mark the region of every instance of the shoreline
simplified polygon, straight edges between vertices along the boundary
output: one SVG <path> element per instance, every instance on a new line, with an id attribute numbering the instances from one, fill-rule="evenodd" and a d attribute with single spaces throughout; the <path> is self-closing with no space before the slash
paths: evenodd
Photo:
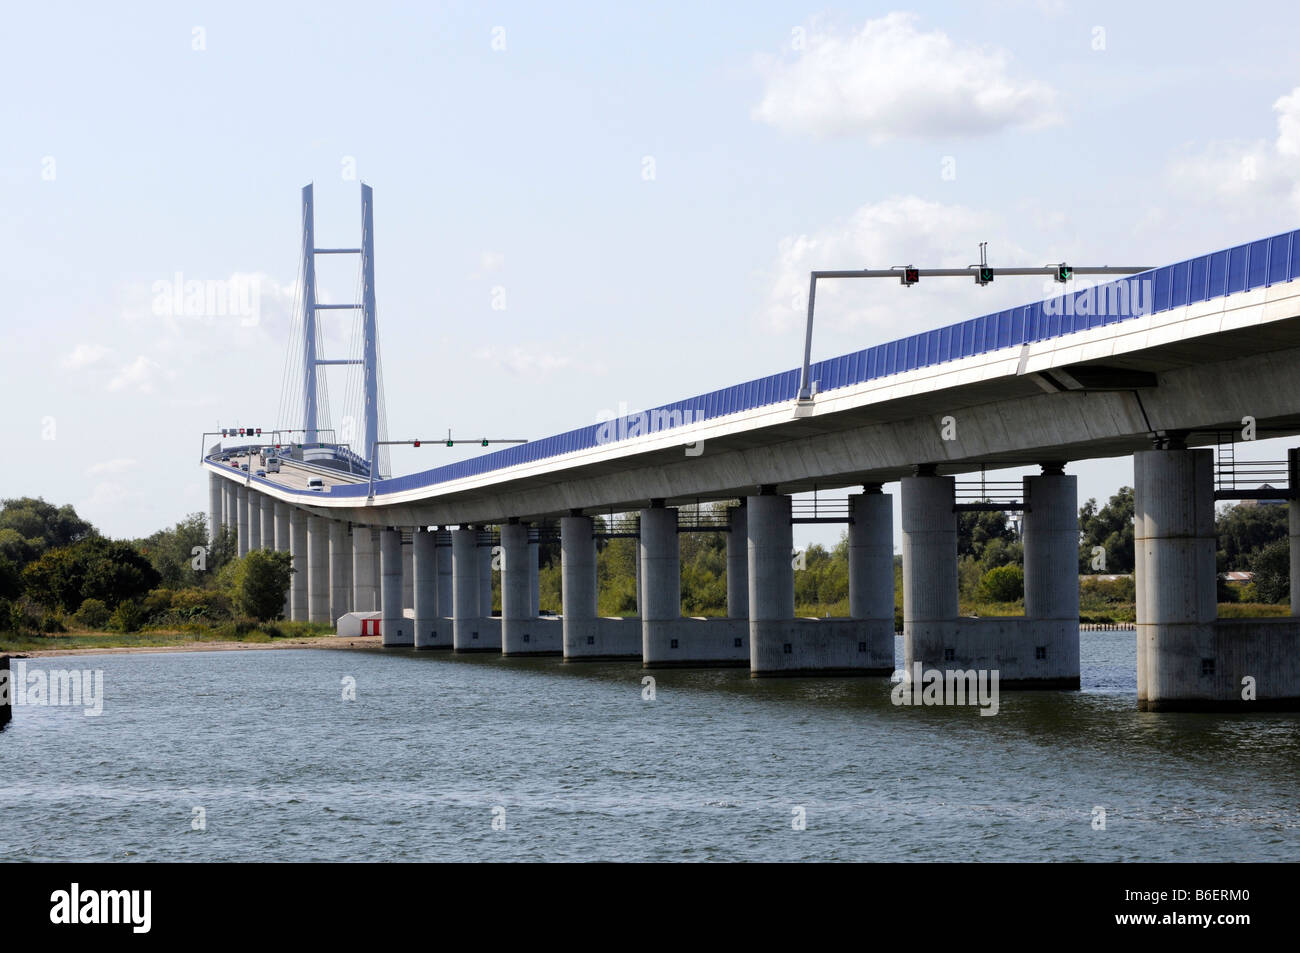
<path id="1" fill-rule="evenodd" d="M 282 639 L 270 642 L 211 641 L 152 646 L 111 646 L 50 649 L 0 650 L 0 655 L 5 655 L 12 659 L 88 655 L 132 654 L 253 650 L 273 650 L 307 648 L 355 650 L 371 650 L 381 648 L 379 637 L 343 636 L 320 636 Z"/>

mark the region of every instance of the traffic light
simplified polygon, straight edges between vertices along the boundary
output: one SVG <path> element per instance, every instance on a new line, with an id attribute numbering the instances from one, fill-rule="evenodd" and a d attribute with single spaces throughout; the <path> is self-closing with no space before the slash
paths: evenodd
<path id="1" fill-rule="evenodd" d="M 1056 268 L 1055 281 L 1062 283 L 1068 282 L 1072 277 L 1072 268 L 1065 264 L 1059 264 Z"/>
<path id="2" fill-rule="evenodd" d="M 481 442 L 482 446 L 486 447 L 490 444 L 489 443 L 488 439 L 484 438 Z"/>
<path id="3" fill-rule="evenodd" d="M 993 282 L 994 278 L 994 270 L 986 266 L 979 266 L 978 273 L 976 280 L 977 284 L 982 286 Z"/>
<path id="4" fill-rule="evenodd" d="M 453 440 L 449 438 L 446 442 L 446 446 L 451 448 L 454 444 L 454 440 Z"/>
<path id="5" fill-rule="evenodd" d="M 919 281 L 919 269 L 911 267 L 905 267 L 903 271 L 901 282 L 904 286 L 911 286 Z"/>
<path id="6" fill-rule="evenodd" d="M 421 441 L 417 439 L 413 441 L 413 446 L 417 448 L 421 446 Z"/>

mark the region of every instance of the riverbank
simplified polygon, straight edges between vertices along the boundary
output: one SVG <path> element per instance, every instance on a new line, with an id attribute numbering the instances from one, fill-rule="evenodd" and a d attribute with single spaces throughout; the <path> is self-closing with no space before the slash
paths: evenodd
<path id="1" fill-rule="evenodd" d="M 31 658 L 82 655 L 126 654 L 310 648 L 343 649 L 379 649 L 381 641 L 376 637 L 351 637 L 331 635 L 239 640 L 217 639 L 196 639 L 188 633 L 150 633 L 134 636 L 113 633 L 93 634 L 79 633 L 74 635 L 55 635 L 17 639 L 0 637 L 0 654 Z"/>

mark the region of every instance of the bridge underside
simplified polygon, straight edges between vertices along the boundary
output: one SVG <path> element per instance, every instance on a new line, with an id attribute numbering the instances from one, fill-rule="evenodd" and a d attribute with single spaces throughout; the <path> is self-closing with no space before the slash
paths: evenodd
<path id="1" fill-rule="evenodd" d="M 413 503 L 315 509 L 322 515 L 376 525 L 446 525 L 562 516 L 575 509 L 629 511 L 660 499 L 671 505 L 745 497 L 765 485 L 790 493 L 893 482 L 912 473 L 918 464 L 934 464 L 939 475 L 953 475 L 990 467 L 1010 467 L 1129 455 L 1153 446 L 1153 437 L 1175 434 L 1191 447 L 1215 444 L 1218 431 L 1240 431 L 1243 417 L 1254 417 L 1260 438 L 1300 434 L 1300 319 L 1293 318 L 1253 328 L 1157 346 L 1132 354 L 1075 364 L 1043 374 L 1031 373 L 910 396 L 840 412 L 799 417 L 760 429 L 704 440 L 698 455 L 688 455 L 682 445 L 582 465 L 428 497 Z"/>

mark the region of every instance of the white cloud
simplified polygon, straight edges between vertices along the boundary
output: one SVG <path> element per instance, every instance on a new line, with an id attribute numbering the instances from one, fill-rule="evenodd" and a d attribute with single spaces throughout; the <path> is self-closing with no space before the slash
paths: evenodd
<path id="1" fill-rule="evenodd" d="M 897 138 L 923 138 L 984 135 L 1012 126 L 1038 127 L 1058 121 L 1054 90 L 1038 81 L 1010 77 L 1007 52 L 955 44 L 944 32 L 918 32 L 915 14 L 896 12 L 869 22 L 846 38 L 812 23 L 799 38 L 803 48 L 793 59 L 760 58 L 759 65 L 767 80 L 762 101 L 753 111 L 753 118 L 790 132 L 824 135 L 866 135 L 874 144 Z"/>
<path id="2" fill-rule="evenodd" d="M 116 458 L 110 460 L 97 463 L 89 467 L 86 472 L 88 476 L 96 476 L 122 473 L 139 466 L 136 460 L 128 458 Z"/>
<path id="3" fill-rule="evenodd" d="M 144 355 L 140 355 L 133 361 L 124 367 L 109 381 L 108 388 L 111 392 L 127 389 L 135 389 L 145 393 L 150 393 L 162 370 L 161 365 Z"/>
<path id="4" fill-rule="evenodd" d="M 786 331 L 805 326 L 809 275 L 812 270 L 865 268 L 882 269 L 911 264 L 920 267 L 964 268 L 978 261 L 978 242 L 990 240 L 989 262 L 993 265 L 1038 265 L 1023 248 L 1003 237 L 1001 224 L 995 217 L 959 205 L 947 205 L 913 196 L 896 196 L 860 207 L 848 219 L 811 234 L 790 235 L 780 240 L 770 284 L 767 320 L 774 330 Z M 974 289 L 960 278 L 926 280 L 905 290 L 888 279 L 819 281 L 817 293 L 817 327 L 836 329 L 872 326 L 906 334 L 1040 298 L 1037 286 L 1012 281 Z"/>
<path id="5" fill-rule="evenodd" d="M 1300 154 L 1300 86 L 1278 99 L 1271 106 L 1276 114 L 1277 134 L 1275 140 L 1214 140 L 1197 149 L 1190 149 L 1174 159 L 1169 166 L 1170 180 L 1177 191 L 1221 203 L 1242 217 L 1250 217 L 1275 212 L 1278 201 L 1289 202 L 1294 210 L 1300 210 L 1300 173 L 1295 160 Z"/>
<path id="6" fill-rule="evenodd" d="M 110 349 L 100 345 L 83 343 L 78 345 L 70 354 L 64 356 L 60 363 L 62 367 L 69 370 L 78 370 L 86 368 L 98 363 L 113 352 Z"/>

